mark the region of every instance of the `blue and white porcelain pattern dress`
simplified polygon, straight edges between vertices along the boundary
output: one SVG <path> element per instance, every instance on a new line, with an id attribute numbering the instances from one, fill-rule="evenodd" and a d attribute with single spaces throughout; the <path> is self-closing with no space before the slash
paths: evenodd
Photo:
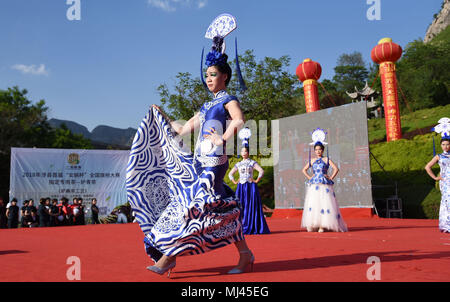
<path id="1" fill-rule="evenodd" d="M 146 252 L 156 263 L 162 255 L 175 256 L 203 253 L 244 239 L 240 217 L 240 205 L 232 190 L 224 184 L 223 179 L 228 168 L 228 159 L 224 153 L 225 143 L 222 148 L 203 148 L 209 144 L 203 137 L 213 124 L 218 133 L 225 130 L 229 115 L 224 105 L 233 100 L 238 100 L 224 91 L 219 91 L 213 100 L 204 104 L 200 111 L 200 130 L 198 143 L 194 155 L 182 149 L 182 142 L 174 134 L 172 128 L 157 109 L 152 108 L 139 127 L 132 146 L 127 171 L 127 195 L 137 221 L 145 235 L 144 241 Z"/>
<path id="2" fill-rule="evenodd" d="M 253 177 L 253 171 L 255 168 L 258 172 L 258 178 L 262 178 L 264 174 L 264 171 L 257 162 L 251 159 L 247 158 L 235 164 L 235 166 L 229 173 L 230 180 L 234 180 L 233 175 L 237 170 L 239 173 L 239 182 L 236 191 L 236 195 L 239 199 L 242 206 L 241 215 L 243 231 L 244 235 L 263 234 L 269 234 L 270 232 L 262 208 L 262 202 L 257 184 L 251 180 Z"/>
<path id="3" fill-rule="evenodd" d="M 439 158 L 438 163 L 440 167 L 440 175 L 442 178 L 439 183 L 441 194 L 441 199 L 439 215 L 439 231 L 450 233 L 450 153 L 444 152 L 445 153 L 439 154 Z"/>
<path id="4" fill-rule="evenodd" d="M 309 230 L 322 228 L 337 232 L 344 232 L 348 231 L 347 226 L 342 217 L 339 208 L 333 188 L 334 182 L 326 177 L 329 166 L 321 157 L 314 161 L 311 167 L 314 173 L 314 175 L 307 183 L 303 212 L 302 216 L 301 227 L 306 228 Z"/>

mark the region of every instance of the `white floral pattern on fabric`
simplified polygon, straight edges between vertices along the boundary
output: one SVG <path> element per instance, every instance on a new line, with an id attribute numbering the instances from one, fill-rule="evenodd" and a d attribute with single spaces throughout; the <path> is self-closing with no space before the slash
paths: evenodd
<path id="1" fill-rule="evenodd" d="M 246 159 L 236 163 L 236 168 L 238 169 L 239 173 L 239 183 L 243 184 L 249 181 L 249 179 L 253 177 L 253 168 L 256 162 L 256 161 L 250 159 Z"/>
<path id="2" fill-rule="evenodd" d="M 163 234 L 167 234 L 174 231 L 178 230 L 182 226 L 184 222 L 184 213 L 182 204 L 178 202 L 174 201 L 174 202 L 168 204 L 164 211 L 158 220 L 154 227 L 156 231 Z"/>
<path id="3" fill-rule="evenodd" d="M 214 19 L 208 28 L 206 32 L 205 37 L 209 39 L 212 39 L 216 36 L 226 37 L 227 35 L 237 28 L 237 25 L 236 20 L 232 15 L 228 14 L 225 13 L 220 15 Z"/>
<path id="4" fill-rule="evenodd" d="M 442 179 L 439 184 L 440 189 L 441 193 L 441 199 L 439 215 L 439 229 L 444 232 L 450 232 L 450 154 L 440 154 L 438 163 L 440 167 L 440 175 Z"/>
<path id="5" fill-rule="evenodd" d="M 169 203 L 171 199 L 170 192 L 168 188 L 168 184 L 167 180 L 163 177 L 157 177 L 148 181 L 144 186 L 145 196 L 154 207 L 154 212 L 156 216 L 159 216 L 162 211 L 166 208 Z"/>
<path id="6" fill-rule="evenodd" d="M 182 149 L 182 142 L 174 134 L 170 125 L 156 108 L 151 108 L 139 127 L 134 139 L 127 168 L 127 176 L 126 183 L 128 200 L 131 206 L 136 219 L 145 235 L 144 243 L 147 254 L 156 262 L 162 255 L 175 256 L 203 253 L 243 239 L 241 223 L 239 202 L 230 188 L 223 183 L 223 176 L 228 168 L 228 161 L 226 155 L 224 164 L 211 167 L 198 167 L 190 151 Z M 226 124 L 227 114 L 222 103 L 214 101 L 215 105 L 208 111 L 203 110 L 207 122 L 211 120 L 219 120 L 222 126 Z M 214 153 L 212 158 L 216 158 L 220 161 L 221 156 Z M 221 98 L 224 103 L 231 97 Z"/>

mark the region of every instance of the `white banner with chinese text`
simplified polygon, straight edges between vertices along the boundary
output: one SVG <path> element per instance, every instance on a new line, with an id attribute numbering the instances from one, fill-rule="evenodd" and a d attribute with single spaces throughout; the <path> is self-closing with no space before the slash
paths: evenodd
<path id="1" fill-rule="evenodd" d="M 17 199 L 20 206 L 24 200 L 33 199 L 37 207 L 39 203 L 39 199 L 49 197 L 59 199 L 63 197 L 68 198 L 70 203 L 74 197 L 81 197 L 85 206 L 89 208 L 92 198 L 96 198 L 100 216 L 108 215 L 116 206 L 127 203 L 127 199 L 125 183 L 126 179 L 126 169 L 130 151 L 112 150 L 84 150 L 62 149 L 16 148 L 11 148 L 10 196 Z"/>

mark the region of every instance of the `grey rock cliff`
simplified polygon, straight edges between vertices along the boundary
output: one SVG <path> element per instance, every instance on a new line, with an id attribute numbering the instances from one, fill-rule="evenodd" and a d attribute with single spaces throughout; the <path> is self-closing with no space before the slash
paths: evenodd
<path id="1" fill-rule="evenodd" d="M 427 43 L 430 41 L 450 24 L 450 0 L 444 0 L 441 11 L 439 13 L 428 28 L 423 42 Z"/>

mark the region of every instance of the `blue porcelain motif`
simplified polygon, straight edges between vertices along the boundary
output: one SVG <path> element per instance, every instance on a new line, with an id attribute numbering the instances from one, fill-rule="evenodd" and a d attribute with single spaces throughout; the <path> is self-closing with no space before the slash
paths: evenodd
<path id="1" fill-rule="evenodd" d="M 198 254 L 213 250 L 243 239 L 241 216 L 241 206 L 233 191 L 224 183 L 223 179 L 228 168 L 228 157 L 223 153 L 225 146 L 214 148 L 205 156 L 197 150 L 194 155 L 185 150 L 181 149 L 170 125 L 157 109 L 151 108 L 141 124 L 134 139 L 127 168 L 126 186 L 128 199 L 136 218 L 145 236 L 144 242 L 146 252 L 156 262 L 162 255 L 175 256 Z M 221 90 L 213 100 L 204 104 L 200 112 L 200 142 L 204 141 L 203 136 L 211 126 L 217 127 L 218 132 L 224 132 L 229 115 L 224 106 L 228 101 L 237 100 Z"/>
<path id="2" fill-rule="evenodd" d="M 450 153 L 444 153 L 439 155 L 439 159 L 438 163 L 440 167 L 440 175 L 442 179 L 439 184 L 440 189 L 441 193 L 441 199 L 439 215 L 439 229 L 443 232 L 450 232 Z"/>
<path id="3" fill-rule="evenodd" d="M 308 182 L 308 183 L 313 184 L 322 184 L 333 185 L 334 183 L 333 181 L 325 177 L 326 176 L 328 171 L 329 165 L 324 162 L 322 158 L 318 158 L 312 165 L 312 170 L 314 171 L 314 175 Z"/>

